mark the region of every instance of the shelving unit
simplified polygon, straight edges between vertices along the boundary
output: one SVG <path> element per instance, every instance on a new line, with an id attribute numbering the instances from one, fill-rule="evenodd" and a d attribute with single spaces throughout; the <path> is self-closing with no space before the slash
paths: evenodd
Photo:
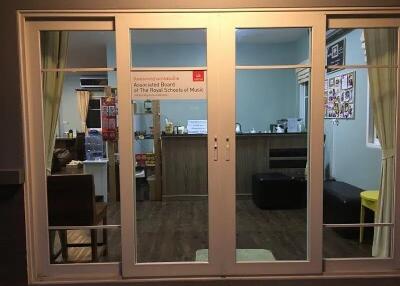
<path id="1" fill-rule="evenodd" d="M 154 154 L 154 160 L 155 164 L 145 164 L 144 168 L 146 169 L 146 176 L 155 175 L 154 190 L 150 190 L 150 200 L 162 200 L 162 193 L 161 158 L 161 139 L 160 116 L 160 102 L 157 100 L 152 100 L 152 112 L 136 112 L 133 114 L 141 116 L 152 115 L 153 130 L 152 134 L 140 135 L 135 135 L 135 140 L 153 140 Z"/>

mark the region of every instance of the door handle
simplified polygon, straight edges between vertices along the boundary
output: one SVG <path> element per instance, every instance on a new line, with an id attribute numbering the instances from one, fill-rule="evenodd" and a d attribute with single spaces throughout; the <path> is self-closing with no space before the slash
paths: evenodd
<path id="1" fill-rule="evenodd" d="M 214 138 L 214 142 L 213 153 L 214 161 L 218 161 L 218 140 L 216 135 Z"/>
<path id="2" fill-rule="evenodd" d="M 225 150 L 226 151 L 225 158 L 226 161 L 230 161 L 230 142 L 229 137 L 226 137 L 226 141 Z"/>

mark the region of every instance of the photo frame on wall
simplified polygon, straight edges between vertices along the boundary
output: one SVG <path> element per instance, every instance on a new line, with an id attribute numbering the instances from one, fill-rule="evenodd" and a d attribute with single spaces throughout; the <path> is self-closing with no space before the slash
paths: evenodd
<path id="1" fill-rule="evenodd" d="M 327 51 L 327 58 L 326 60 L 327 66 L 336 65 L 345 65 L 345 39 L 336 42 L 328 46 Z M 341 68 L 328 68 L 326 73 L 329 73 L 343 69 Z"/>
<path id="2" fill-rule="evenodd" d="M 351 72 L 342 74 L 325 79 L 324 103 L 325 107 L 325 119 L 355 119 L 355 71 Z"/>

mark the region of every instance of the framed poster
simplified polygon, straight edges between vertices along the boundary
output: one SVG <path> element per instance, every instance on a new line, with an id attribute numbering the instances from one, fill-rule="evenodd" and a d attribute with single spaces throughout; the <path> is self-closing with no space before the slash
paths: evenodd
<path id="1" fill-rule="evenodd" d="M 102 97 L 101 100 L 101 105 L 102 127 L 102 135 L 104 140 L 107 141 L 113 141 L 117 140 L 117 126 L 116 121 L 117 115 L 116 98 L 112 96 L 108 97 Z"/>
<path id="2" fill-rule="evenodd" d="M 327 47 L 327 66 L 334 65 L 345 65 L 345 38 L 341 40 L 334 43 Z M 339 68 L 333 69 L 328 68 L 327 71 L 329 73 L 335 71 L 340 70 Z"/>
<path id="3" fill-rule="evenodd" d="M 325 79 L 324 103 L 325 107 L 325 119 L 354 119 L 355 105 L 355 71 L 350 72 L 342 74 Z"/>

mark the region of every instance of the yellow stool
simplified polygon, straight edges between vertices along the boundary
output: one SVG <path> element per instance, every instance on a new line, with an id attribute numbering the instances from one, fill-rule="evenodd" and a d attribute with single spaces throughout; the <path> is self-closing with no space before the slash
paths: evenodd
<path id="1" fill-rule="evenodd" d="M 378 201 L 379 191 L 375 190 L 371 190 L 367 191 L 364 191 L 360 193 L 361 200 L 360 219 L 360 223 L 364 223 L 365 217 L 365 208 L 367 208 L 371 210 L 375 213 L 377 209 Z M 363 240 L 364 231 L 364 227 L 360 225 L 360 233 L 359 242 L 361 243 Z"/>

